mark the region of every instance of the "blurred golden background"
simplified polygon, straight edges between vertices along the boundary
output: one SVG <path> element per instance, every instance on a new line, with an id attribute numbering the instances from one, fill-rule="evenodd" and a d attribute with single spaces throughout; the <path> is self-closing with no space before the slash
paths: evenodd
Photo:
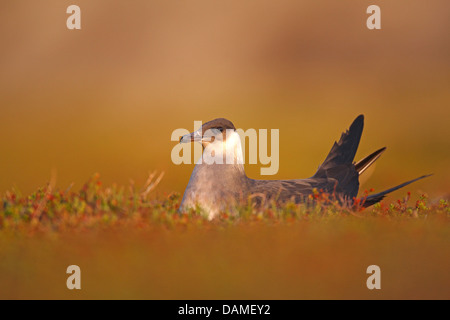
<path id="1" fill-rule="evenodd" d="M 366 114 L 366 124 L 357 159 L 383 146 L 389 148 L 379 161 L 375 173 L 362 188 L 380 190 L 427 173 L 436 175 L 407 188 L 415 192 L 426 192 L 433 198 L 446 196 L 450 186 L 449 159 L 450 77 L 449 2 L 445 0 L 423 1 L 415 0 L 381 1 L 283 0 L 215 1 L 197 0 L 185 2 L 166 0 L 157 1 L 53 0 L 27 1 L 1 1 L 0 8 L 0 146 L 0 192 L 15 187 L 28 193 L 45 184 L 53 167 L 57 170 L 57 187 L 65 188 L 74 181 L 76 190 L 95 172 L 99 172 L 105 183 L 128 183 L 130 178 L 142 184 L 151 170 L 166 171 L 158 192 L 183 191 L 194 165 L 173 165 L 169 154 L 176 142 L 169 141 L 172 131 L 177 128 L 193 129 L 194 120 L 208 121 L 216 117 L 227 117 L 240 129 L 257 128 L 280 129 L 280 170 L 274 178 L 305 178 L 312 175 L 335 141 L 358 114 Z M 371 31 L 366 28 L 366 9 L 371 3 L 381 6 L 382 29 Z M 66 8 L 72 4 L 80 5 L 82 30 L 66 29 Z M 259 178 L 259 165 L 246 165 L 249 177 Z M 392 197 L 404 196 L 404 190 L 395 192 Z"/>
<path id="2" fill-rule="evenodd" d="M 63 235 L 59 241 L 50 241 L 39 238 L 12 238 L 0 232 L 0 243 L 4 245 L 0 253 L 0 299 L 292 299 L 449 299 L 449 289 L 448 228 L 447 220 L 431 217 L 427 221 L 413 220 L 362 219 L 349 216 L 331 220 L 326 223 L 316 221 L 302 222 L 292 225 L 240 225 L 220 230 L 216 228 L 208 229 L 193 226 L 169 231 L 162 228 L 153 228 L 149 230 L 111 230 L 99 233 L 84 233 L 77 236 Z M 65 284 L 68 276 L 66 268 L 74 263 L 81 268 L 81 290 L 68 290 Z M 377 264 L 381 269 L 381 290 L 367 290 L 367 266 Z"/>

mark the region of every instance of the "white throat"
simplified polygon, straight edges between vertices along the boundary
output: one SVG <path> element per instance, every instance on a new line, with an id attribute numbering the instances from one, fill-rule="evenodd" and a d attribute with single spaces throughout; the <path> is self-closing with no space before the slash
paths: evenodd
<path id="1" fill-rule="evenodd" d="M 243 171 L 243 164 L 244 162 L 241 141 L 239 134 L 233 130 L 227 130 L 226 135 L 226 140 L 218 139 L 216 138 L 213 142 L 208 144 L 205 148 L 201 157 L 198 163 L 215 164 L 232 164 L 241 166 Z"/>

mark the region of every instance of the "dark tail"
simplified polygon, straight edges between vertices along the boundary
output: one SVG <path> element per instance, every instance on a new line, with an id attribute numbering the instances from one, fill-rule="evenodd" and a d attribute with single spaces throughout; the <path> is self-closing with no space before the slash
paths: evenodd
<path id="1" fill-rule="evenodd" d="M 319 169 L 328 169 L 337 165 L 348 164 L 353 162 L 356 152 L 358 148 L 364 125 L 364 115 L 359 115 L 353 122 L 348 130 L 341 135 L 339 142 L 335 142 L 333 146 L 328 155 L 322 164 Z"/>
<path id="2" fill-rule="evenodd" d="M 367 156 L 355 164 L 355 167 L 359 175 L 360 175 L 376 161 L 386 149 L 386 147 L 384 147 L 380 149 Z"/>
<path id="3" fill-rule="evenodd" d="M 334 144 L 329 153 L 324 161 L 319 167 L 313 178 L 331 178 L 337 180 L 338 183 L 335 192 L 342 194 L 351 199 L 357 196 L 358 190 L 359 188 L 358 173 L 353 162 L 361 137 L 364 125 L 364 115 L 359 115 L 353 122 L 348 130 L 342 134 L 340 140 Z"/>
<path id="4" fill-rule="evenodd" d="M 375 194 L 369 196 L 364 200 L 363 207 L 368 207 L 380 201 L 388 194 L 403 187 L 421 179 L 431 176 L 433 174 L 428 174 L 430 175 L 425 175 L 412 180 L 408 181 L 397 186 Z"/>

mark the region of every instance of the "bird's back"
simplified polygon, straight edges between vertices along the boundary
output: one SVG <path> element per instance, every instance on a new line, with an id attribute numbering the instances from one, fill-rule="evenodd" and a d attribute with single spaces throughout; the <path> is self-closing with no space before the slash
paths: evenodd
<path id="1" fill-rule="evenodd" d="M 278 203 L 283 203 L 291 201 L 298 203 L 304 201 L 306 197 L 314 192 L 314 189 L 320 190 L 331 193 L 335 190 L 338 180 L 326 178 L 309 178 L 307 179 L 277 180 L 251 180 L 249 184 L 250 194 L 255 195 L 255 197 L 259 197 L 264 198 L 264 201 L 269 201 L 274 200 Z"/>

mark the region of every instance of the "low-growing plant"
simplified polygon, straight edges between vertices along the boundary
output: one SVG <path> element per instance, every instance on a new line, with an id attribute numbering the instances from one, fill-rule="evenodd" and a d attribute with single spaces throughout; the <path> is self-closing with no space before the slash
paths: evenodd
<path id="1" fill-rule="evenodd" d="M 328 219 L 356 216 L 360 218 L 381 216 L 394 218 L 401 217 L 423 219 L 430 215 L 442 215 L 449 218 L 450 208 L 448 200 L 442 199 L 432 203 L 427 195 L 423 193 L 413 204 L 410 192 L 403 198 L 391 203 L 380 202 L 371 207 L 364 209 L 362 205 L 369 192 L 364 192 L 364 197 L 354 200 L 352 206 L 345 205 L 333 196 L 317 189 L 300 204 L 289 202 L 283 205 L 277 205 L 274 200 L 258 207 L 250 197 L 231 212 L 222 212 L 216 220 L 209 222 L 200 208 L 183 213 L 178 211 L 181 200 L 180 194 L 175 192 L 161 197 L 149 196 L 162 178 L 162 173 L 156 178 L 156 173 L 152 173 L 142 189 L 138 190 L 132 181 L 128 187 L 114 185 L 106 187 L 102 184 L 99 174 L 94 174 L 82 187 L 79 191 L 73 191 L 71 186 L 64 190 L 56 190 L 52 182 L 27 197 L 14 190 L 5 192 L 1 197 L 0 208 L 0 230 L 8 230 L 28 232 L 44 231 L 62 232 L 68 230 L 78 231 L 99 228 L 108 228 L 126 226 L 140 229 L 161 226 L 168 228 L 193 225 L 202 226 L 221 224 L 225 226 L 242 223 L 294 223 L 298 221 Z"/>

